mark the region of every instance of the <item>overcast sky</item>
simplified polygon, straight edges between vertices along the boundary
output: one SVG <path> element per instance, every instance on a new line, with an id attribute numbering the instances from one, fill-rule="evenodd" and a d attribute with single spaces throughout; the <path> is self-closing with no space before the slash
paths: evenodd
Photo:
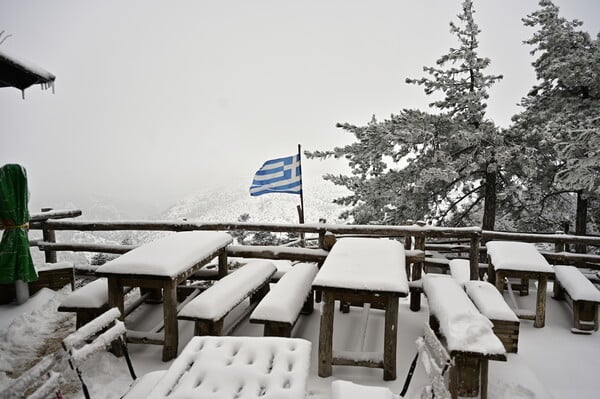
<path id="1" fill-rule="evenodd" d="M 327 149 L 348 143 L 351 137 L 335 126 L 336 122 L 367 123 L 374 113 L 380 120 L 404 108 L 425 108 L 432 100 L 419 87 L 405 84 L 405 77 L 423 77 L 422 66 L 431 65 L 456 42 L 447 25 L 459 13 L 462 0 L 216 1 L 160 1 L 0 0 L 0 29 L 12 35 L 0 49 L 41 66 L 57 76 L 55 95 L 36 86 L 27 90 L 24 101 L 16 88 L 0 89 L 0 164 L 15 162 L 27 167 L 31 194 L 30 209 L 37 210 L 40 206 L 87 205 L 90 199 L 99 196 L 164 208 L 189 193 L 219 182 L 249 185 L 255 172 L 266 159 L 294 154 L 299 143 L 307 150 Z M 537 8 L 537 0 L 475 0 L 476 20 L 481 29 L 479 54 L 493 60 L 488 72 L 505 76 L 490 92 L 488 117 L 505 128 L 519 108 L 515 105 L 535 81 L 529 47 L 521 43 L 533 34 L 520 19 Z M 596 36 L 600 25 L 600 0 L 555 0 L 565 18 L 584 20 L 584 29 Z M 339 166 L 311 160 L 303 162 L 305 182 Z"/>

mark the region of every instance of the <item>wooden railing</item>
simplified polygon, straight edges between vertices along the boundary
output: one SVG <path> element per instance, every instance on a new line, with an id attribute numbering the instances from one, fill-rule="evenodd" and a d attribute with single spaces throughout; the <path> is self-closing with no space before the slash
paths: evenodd
<path id="1" fill-rule="evenodd" d="M 409 254 L 409 262 L 421 263 L 426 249 L 445 253 L 459 253 L 471 261 L 471 279 L 478 279 L 480 254 L 486 248 L 479 243 L 491 240 L 511 240 L 554 245 L 553 251 L 542 250 L 543 255 L 553 263 L 566 263 L 600 269 L 600 255 L 588 253 L 573 253 L 566 250 L 572 245 L 600 247 L 600 237 L 578 236 L 563 234 L 538 234 L 507 232 L 483 231 L 478 227 L 452 228 L 431 226 L 420 223 L 403 226 L 369 225 L 346 225 L 321 223 L 301 224 L 251 223 L 202 223 L 186 221 L 102 221 L 64 220 L 82 215 L 80 210 L 53 211 L 46 209 L 41 213 L 32 215 L 30 219 L 30 230 L 42 230 L 44 239 L 31 241 L 31 246 L 36 246 L 45 253 L 48 262 L 56 261 L 56 251 L 77 251 L 121 254 L 130 251 L 136 245 L 123 245 L 56 242 L 55 231 L 171 231 L 175 232 L 201 230 L 224 231 L 275 232 L 310 234 L 317 236 L 317 246 L 310 248 L 295 248 L 284 246 L 257 246 L 239 245 L 231 246 L 228 253 L 232 256 L 322 262 L 327 254 L 328 246 L 326 237 L 355 236 L 387 237 L 403 239 Z M 412 279 L 420 278 L 420 266 L 412 270 Z"/>

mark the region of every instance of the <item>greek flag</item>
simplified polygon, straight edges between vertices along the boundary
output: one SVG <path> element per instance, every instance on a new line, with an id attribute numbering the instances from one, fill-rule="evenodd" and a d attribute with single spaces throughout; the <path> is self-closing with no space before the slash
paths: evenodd
<path id="1" fill-rule="evenodd" d="M 287 157 L 269 160 L 265 162 L 255 175 L 250 188 L 250 196 L 256 196 L 269 193 L 279 193 L 302 194 L 301 166 L 300 161 L 300 153 Z"/>

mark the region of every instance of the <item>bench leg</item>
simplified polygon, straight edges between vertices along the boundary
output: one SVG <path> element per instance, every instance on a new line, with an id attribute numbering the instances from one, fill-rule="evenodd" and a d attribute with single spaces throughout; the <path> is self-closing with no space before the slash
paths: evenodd
<path id="1" fill-rule="evenodd" d="M 580 330 L 587 330 L 589 331 L 598 330 L 598 319 L 597 304 L 591 302 L 583 301 L 573 301 L 574 327 Z"/>
<path id="2" fill-rule="evenodd" d="M 199 320 L 195 321 L 194 326 L 194 336 L 223 336 L 223 326 L 224 318 L 221 319 L 216 321 L 203 320 Z"/>
<path id="3" fill-rule="evenodd" d="M 332 365 L 333 357 L 332 353 L 333 337 L 334 299 L 333 293 L 329 292 L 323 292 L 323 298 L 322 312 L 320 324 L 319 341 L 319 349 L 318 358 L 319 362 L 318 367 L 318 375 L 321 377 L 330 377 L 332 374 Z"/>
<path id="4" fill-rule="evenodd" d="M 266 323 L 264 327 L 264 335 L 265 337 L 270 336 L 281 337 L 285 337 L 290 338 L 291 336 L 293 326 L 274 325 L 269 323 Z"/>
<path id="5" fill-rule="evenodd" d="M 219 255 L 218 260 L 218 278 L 220 279 L 224 277 L 228 274 L 228 269 L 227 254 L 224 249 L 223 252 Z"/>
<path id="6" fill-rule="evenodd" d="M 535 328 L 540 328 L 544 327 L 545 323 L 545 311 L 546 297 L 547 283 L 548 277 L 545 275 L 538 277 L 538 286 L 536 306 L 536 313 L 534 325 Z"/>
<path id="7" fill-rule="evenodd" d="M 305 302 L 304 303 L 300 313 L 304 315 L 309 315 L 310 313 L 311 315 L 314 310 L 314 298 L 315 294 L 314 290 L 311 289 L 311 290 Z"/>
<path id="8" fill-rule="evenodd" d="M 467 357 L 456 357 L 456 367 L 457 389 L 457 395 L 465 397 L 476 397 L 479 393 L 480 381 L 481 363 L 482 359 L 471 358 Z"/>
<path id="9" fill-rule="evenodd" d="M 177 356 L 178 346 L 178 331 L 177 308 L 177 283 L 173 281 L 163 288 L 163 305 L 164 327 L 163 361 L 168 361 L 175 358 Z"/>
<path id="10" fill-rule="evenodd" d="M 563 289 L 560 283 L 557 279 L 555 279 L 553 285 L 553 299 L 560 300 L 565 299 Z"/>
<path id="11" fill-rule="evenodd" d="M 385 317 L 384 348 L 384 356 L 383 360 L 384 366 L 384 380 L 388 381 L 396 379 L 396 360 L 397 338 L 398 314 L 398 306 L 399 301 L 397 297 L 389 296 L 386 298 Z"/>

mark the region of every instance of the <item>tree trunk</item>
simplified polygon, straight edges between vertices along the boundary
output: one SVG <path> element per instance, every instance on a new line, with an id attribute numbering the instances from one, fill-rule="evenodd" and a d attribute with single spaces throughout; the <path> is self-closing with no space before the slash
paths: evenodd
<path id="1" fill-rule="evenodd" d="M 496 166 L 494 163 L 490 163 L 487 168 L 485 178 L 485 198 L 482 228 L 484 230 L 494 230 L 496 211 L 496 181 L 497 175 Z"/>
<path id="2" fill-rule="evenodd" d="M 588 198 L 581 191 L 577 191 L 577 199 L 575 227 L 575 235 L 586 235 L 587 212 L 588 204 Z M 577 244 L 575 247 L 575 252 L 580 253 L 587 253 L 587 248 L 585 245 Z"/>

